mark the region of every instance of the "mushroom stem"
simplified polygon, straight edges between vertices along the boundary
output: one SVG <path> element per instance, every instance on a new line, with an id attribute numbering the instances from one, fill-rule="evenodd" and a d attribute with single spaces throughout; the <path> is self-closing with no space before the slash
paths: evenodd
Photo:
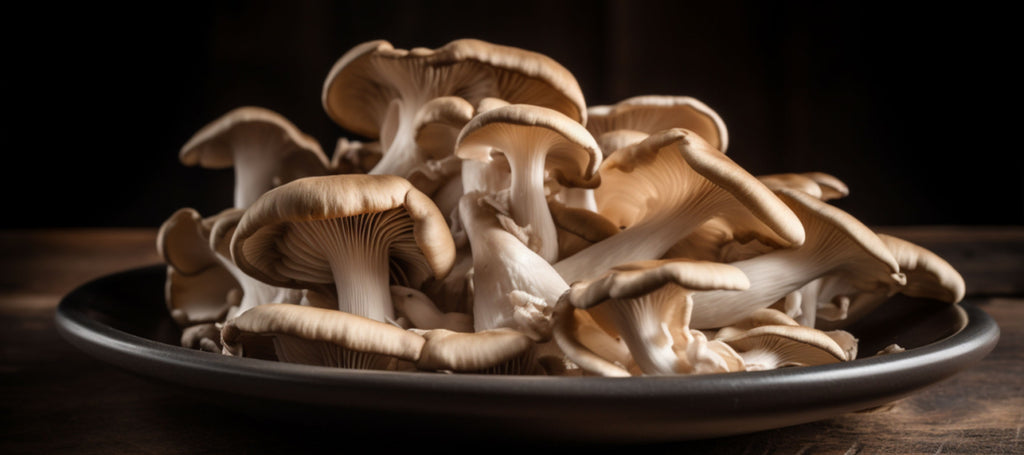
<path id="1" fill-rule="evenodd" d="M 683 205 L 667 214 L 647 219 L 616 234 L 608 237 L 554 264 L 556 270 L 568 283 L 588 278 L 623 263 L 661 258 L 676 243 L 691 232 L 717 210 L 706 198 L 705 203 Z"/>
<path id="2" fill-rule="evenodd" d="M 279 171 L 279 159 L 273 158 L 280 153 L 278 149 L 270 144 L 277 144 L 284 147 L 283 138 L 254 129 L 255 133 L 239 139 L 235 147 L 236 163 L 246 163 L 233 166 L 234 171 L 235 185 L 233 200 L 235 208 L 247 208 L 261 195 L 281 182 L 275 182 L 275 177 Z"/>
<path id="3" fill-rule="evenodd" d="M 381 130 L 381 141 L 383 153 L 381 159 L 368 173 L 373 174 L 387 174 L 407 177 L 415 167 L 423 162 L 423 158 L 418 155 L 418 148 L 415 141 L 415 118 L 419 107 L 424 103 L 408 99 L 394 99 L 389 106 Z"/>
<path id="4" fill-rule="evenodd" d="M 306 239 L 308 244 L 320 246 L 330 265 L 336 289 L 339 310 L 383 322 L 394 318 L 390 287 L 390 266 L 388 254 L 392 229 L 411 229 L 410 224 L 402 221 L 409 218 L 396 209 L 385 212 L 313 221 L 296 224 L 295 232 Z M 376 229 L 365 227 L 374 225 L 382 226 Z"/>
<path id="5" fill-rule="evenodd" d="M 589 310 L 596 318 L 611 321 L 629 349 L 635 361 L 646 374 L 675 374 L 679 359 L 673 349 L 673 337 L 667 321 L 675 322 L 673 316 L 679 303 L 669 293 L 655 292 L 640 298 L 620 300 L 593 307 Z"/>
<path id="6" fill-rule="evenodd" d="M 525 172 L 512 172 L 510 186 L 513 197 L 509 208 L 513 218 L 517 224 L 527 229 L 530 234 L 528 246 L 546 260 L 552 262 L 558 259 L 557 231 L 549 208 L 544 190 L 546 147 L 535 147 L 531 152 L 518 157 L 511 153 L 509 158 L 511 166 Z"/>

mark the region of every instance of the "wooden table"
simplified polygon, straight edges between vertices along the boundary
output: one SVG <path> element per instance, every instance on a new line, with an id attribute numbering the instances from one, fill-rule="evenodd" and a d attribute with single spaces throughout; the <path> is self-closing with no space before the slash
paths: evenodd
<path id="1" fill-rule="evenodd" d="M 486 445 L 460 446 L 458 427 L 444 435 L 367 433 L 351 434 L 344 429 L 300 422 L 285 424 L 225 411 L 202 400 L 89 357 L 60 337 L 54 326 L 55 308 L 64 295 L 84 282 L 117 271 L 160 262 L 155 251 L 155 229 L 74 229 L 62 230 L 0 231 L 0 454 L 41 453 L 107 454 L 122 453 L 299 453 L 355 450 L 354 441 L 367 442 L 370 449 L 433 448 L 482 452 L 501 447 L 518 448 L 514 440 Z M 726 438 L 650 445 L 642 448 L 662 453 L 759 454 L 763 453 L 910 454 L 962 453 L 977 454 L 1024 453 L 1024 227 L 894 227 L 878 229 L 934 250 L 954 265 L 965 276 L 970 299 L 995 319 L 1003 332 L 997 346 L 979 365 L 886 407 L 797 426 Z M 619 447 L 582 447 L 590 450 L 623 449 Z"/>

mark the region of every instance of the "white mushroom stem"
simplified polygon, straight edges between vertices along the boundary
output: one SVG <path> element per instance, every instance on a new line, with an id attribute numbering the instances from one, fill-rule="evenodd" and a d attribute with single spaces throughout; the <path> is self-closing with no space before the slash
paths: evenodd
<path id="1" fill-rule="evenodd" d="M 568 289 L 568 284 L 557 274 L 546 260 L 530 249 L 515 236 L 501 227 L 495 211 L 485 202 L 484 193 L 474 192 L 463 197 L 459 211 L 466 229 L 472 248 L 474 270 L 473 275 L 474 302 L 473 309 L 475 331 L 480 331 L 504 327 L 516 329 L 538 340 L 545 340 L 550 336 L 552 311 L 559 296 Z"/>
<path id="2" fill-rule="evenodd" d="M 272 130 L 252 128 L 252 131 L 257 134 L 239 135 L 234 145 L 235 163 L 233 167 L 235 180 L 234 199 L 234 208 L 246 208 L 261 195 L 281 183 L 274 180 L 280 171 L 280 148 L 285 145 L 284 134 Z"/>
<path id="3" fill-rule="evenodd" d="M 751 258 L 730 263 L 744 272 L 752 284 L 748 289 L 737 292 L 708 291 L 694 295 L 693 327 L 698 329 L 717 328 L 735 323 L 753 311 L 770 306 L 790 293 L 821 277 L 834 273 L 842 273 L 865 289 L 878 287 L 889 288 L 905 283 L 906 278 L 900 271 L 900 266 L 878 236 L 852 216 L 805 193 L 795 190 L 779 190 L 779 196 L 791 206 L 805 225 L 807 235 L 804 243 L 798 247 L 774 250 Z"/>
<path id="4" fill-rule="evenodd" d="M 303 254 L 321 255 L 327 259 L 336 289 L 339 310 L 383 322 L 394 318 L 390 286 L 391 272 L 389 251 L 398 230 L 412 230 L 412 224 L 403 210 L 391 210 L 385 212 L 297 223 L 293 225 L 296 238 L 304 242 L 292 242 L 297 257 Z"/>
<path id="5" fill-rule="evenodd" d="M 512 173 L 510 186 L 512 197 L 509 207 L 513 218 L 521 226 L 529 230 L 532 246 L 539 255 L 549 261 L 554 261 L 558 256 L 557 231 L 548 206 L 544 189 L 546 153 L 548 146 L 543 145 L 530 149 L 522 155 L 509 154 L 508 159 L 512 168 L 516 170 Z"/>
<path id="6" fill-rule="evenodd" d="M 708 197 L 691 204 L 684 202 L 675 210 L 643 221 L 594 244 L 567 258 L 558 261 L 553 265 L 559 274 L 568 282 L 585 279 L 609 269 L 619 264 L 635 261 L 655 259 L 661 257 L 679 241 L 717 212 L 718 204 L 728 204 L 727 196 L 718 192 L 711 192 Z"/>
<path id="7" fill-rule="evenodd" d="M 388 174 L 406 177 L 417 166 L 423 162 L 423 158 L 419 157 L 415 137 L 416 131 L 414 122 L 419 109 L 425 102 L 416 97 L 394 99 L 390 104 L 381 127 L 381 135 L 380 140 L 383 152 L 382 158 L 368 173 L 373 174 Z"/>

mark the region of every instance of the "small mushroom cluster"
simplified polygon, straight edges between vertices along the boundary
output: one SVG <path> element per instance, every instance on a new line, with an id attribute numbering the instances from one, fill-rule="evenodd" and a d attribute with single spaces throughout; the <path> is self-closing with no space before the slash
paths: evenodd
<path id="1" fill-rule="evenodd" d="M 848 195 L 844 182 L 821 172 L 752 175 L 725 153 L 729 142 L 725 123 L 714 110 L 692 97 L 644 95 L 601 106 L 587 106 L 577 81 L 565 67 L 543 54 L 472 39 L 459 39 L 436 49 L 397 49 L 384 40 L 366 42 L 345 53 L 328 73 L 322 89 L 322 108 L 337 125 L 359 139 L 341 137 L 329 158 L 318 142 L 276 112 L 255 106 L 238 107 L 200 129 L 180 150 L 182 164 L 235 170 L 234 206 L 206 216 L 190 208 L 179 209 L 162 224 L 156 246 L 167 265 L 165 296 L 170 314 L 182 330 L 182 346 L 229 355 L 343 368 L 446 373 L 627 376 L 720 373 L 844 362 L 857 357 L 857 339 L 844 329 L 897 293 L 955 304 L 964 297 L 964 280 L 946 261 L 918 245 L 873 231 L 828 201 Z"/>

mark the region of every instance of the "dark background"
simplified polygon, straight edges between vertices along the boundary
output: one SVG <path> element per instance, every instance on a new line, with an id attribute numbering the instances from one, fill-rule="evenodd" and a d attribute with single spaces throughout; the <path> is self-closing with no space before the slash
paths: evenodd
<path id="1" fill-rule="evenodd" d="M 1024 166 L 1014 133 L 1020 130 L 1017 75 L 1011 65 L 1021 58 L 1014 14 L 981 1 L 941 8 L 934 3 L 878 2 L 650 1 L 529 1 L 510 2 L 286 1 L 154 2 L 17 6 L 5 11 L 4 120 L 3 127 L 5 213 L 2 228 L 130 226 L 156 227 L 177 208 L 189 206 L 209 215 L 231 205 L 232 172 L 185 167 L 177 161 L 178 150 L 199 127 L 240 105 L 259 105 L 279 112 L 320 141 L 329 155 L 338 136 L 349 135 L 331 122 L 320 106 L 320 88 L 331 65 L 352 46 L 373 39 L 389 39 L 397 48 L 438 47 L 456 38 L 471 37 L 544 53 L 574 72 L 590 105 L 607 104 L 640 94 L 690 95 L 718 110 L 730 130 L 729 156 L 755 174 L 824 170 L 846 181 L 852 195 L 835 203 L 870 225 L 945 224 L 1024 224 Z"/>

